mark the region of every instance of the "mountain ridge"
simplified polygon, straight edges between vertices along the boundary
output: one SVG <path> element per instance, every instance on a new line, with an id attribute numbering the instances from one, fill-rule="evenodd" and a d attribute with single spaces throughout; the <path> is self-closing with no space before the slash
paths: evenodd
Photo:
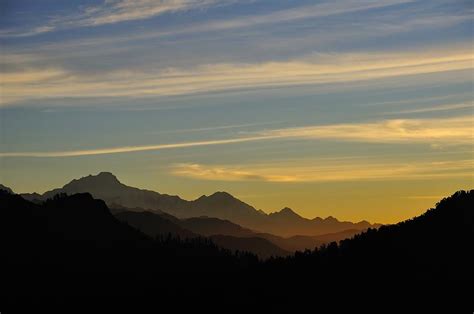
<path id="1" fill-rule="evenodd" d="M 247 250 L 261 257 L 269 257 L 271 252 L 276 256 L 288 255 L 289 252 L 302 251 L 308 249 L 313 249 L 321 245 L 351 237 L 362 231 L 354 229 L 336 233 L 317 236 L 296 236 L 285 238 L 275 235 L 267 233 L 258 233 L 229 221 L 210 217 L 199 217 L 183 219 L 178 219 L 168 214 L 163 214 L 137 210 L 132 212 L 123 211 L 115 214 L 115 217 L 153 237 L 170 235 L 182 238 L 189 238 L 201 236 L 211 238 L 218 237 L 220 241 L 215 244 L 221 244 L 224 248 L 231 249 Z M 261 247 L 248 241 L 248 238 L 259 239 Z M 269 245 L 261 241 L 266 240 L 277 247 L 269 251 Z"/>
<path id="2" fill-rule="evenodd" d="M 355 223 L 342 221 L 335 219 L 323 219 L 318 217 L 311 219 L 302 217 L 287 207 L 275 213 L 267 214 L 240 200 L 228 193 L 222 191 L 216 192 L 208 196 L 204 195 L 194 200 L 188 201 L 176 195 L 161 194 L 157 192 L 128 186 L 119 181 L 117 177 L 110 172 L 101 172 L 96 175 L 91 175 L 70 181 L 61 188 L 53 189 L 42 194 L 28 193 L 20 194 L 27 199 L 32 201 L 45 200 L 61 193 L 71 194 L 78 193 L 90 193 L 95 197 L 104 200 L 110 207 L 114 204 L 129 208 L 144 208 L 166 212 L 180 219 L 205 216 L 228 220 L 244 227 L 260 232 L 273 234 L 285 237 L 297 235 L 304 235 L 313 236 L 353 229 L 364 230 L 371 227 L 379 227 L 381 224 L 373 224 L 363 221 Z"/>

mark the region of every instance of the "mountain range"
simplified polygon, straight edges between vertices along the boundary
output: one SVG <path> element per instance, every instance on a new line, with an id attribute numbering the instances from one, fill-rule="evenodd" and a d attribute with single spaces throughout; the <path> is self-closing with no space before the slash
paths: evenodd
<path id="1" fill-rule="evenodd" d="M 70 195 L 81 193 L 89 193 L 95 198 L 105 201 L 111 213 L 118 219 L 154 238 L 171 236 L 187 239 L 206 237 L 221 247 L 234 251 L 248 251 L 264 259 L 273 256 L 288 256 L 292 252 L 315 248 L 328 243 L 351 237 L 370 227 L 380 227 L 364 221 L 358 223 L 342 222 L 332 217 L 308 219 L 301 217 L 291 209 L 286 207 L 278 212 L 267 214 L 239 200 L 226 192 L 217 192 L 209 196 L 202 196 L 195 200 L 188 201 L 179 197 L 131 187 L 122 183 L 112 174 L 108 172 L 101 173 L 73 180 L 62 187 L 41 194 L 35 193 L 21 193 L 22 198 L 39 204 L 63 194 Z M 2 185 L 0 188 L 12 194 L 12 190 Z"/>
<path id="2" fill-rule="evenodd" d="M 294 311 L 295 300 L 309 300 L 316 295 L 320 298 L 335 295 L 338 301 L 346 300 L 340 296 L 352 295 L 358 291 L 370 300 L 376 298 L 374 291 L 397 299 L 408 290 L 414 291 L 407 300 L 420 299 L 420 292 L 427 295 L 420 300 L 424 306 L 430 298 L 445 300 L 453 293 L 455 297 L 448 300 L 447 305 L 460 304 L 472 306 L 468 287 L 474 280 L 472 251 L 474 235 L 474 191 L 460 191 L 439 202 L 436 207 L 419 216 L 397 224 L 372 228 L 338 243 L 332 242 L 319 248 L 265 261 L 259 260 L 252 254 L 240 251 L 241 242 L 234 242 L 233 236 L 219 235 L 210 240 L 201 237 L 182 239 L 167 237 L 153 238 L 117 218 L 125 212 L 111 213 L 104 201 L 95 199 L 88 193 L 69 195 L 60 194 L 42 202 L 34 203 L 0 188 L 0 266 L 3 284 L 9 288 L 2 294 L 2 303 L 28 304 L 32 300 L 57 302 L 75 297 L 75 301 L 82 301 L 93 296 L 108 303 L 120 297 L 119 306 L 128 301 L 135 306 L 149 300 L 156 306 L 168 301 L 174 306 L 183 302 L 193 307 L 200 302 L 206 305 L 217 300 L 225 302 L 228 306 L 220 309 L 227 312 L 238 304 L 243 305 L 239 312 L 249 308 L 253 302 L 278 305 L 287 301 Z M 223 241 L 233 249 L 228 250 L 221 249 L 214 244 Z M 263 248 L 261 240 L 248 236 L 248 241 Z M 249 231 L 232 226 L 242 237 Z M 131 211 L 163 218 L 159 213 Z M 196 221 L 192 219 L 186 222 L 190 229 Z M 306 309 L 314 303 L 303 302 Z"/>
<path id="3" fill-rule="evenodd" d="M 267 214 L 225 192 L 217 192 L 209 196 L 204 195 L 194 200 L 188 201 L 174 195 L 169 195 L 128 186 L 122 183 L 111 172 L 102 172 L 96 175 L 90 175 L 79 179 L 75 179 L 63 186 L 41 194 L 35 193 L 27 193 L 21 194 L 25 199 L 33 201 L 43 201 L 63 192 L 69 195 L 77 193 L 90 193 L 93 197 L 104 200 L 111 208 L 121 208 L 130 209 L 137 208 L 157 212 L 163 212 L 180 219 L 200 217 L 211 217 L 229 221 L 259 233 L 270 233 L 281 237 L 304 236 L 317 236 L 332 233 L 343 232 L 347 230 L 365 230 L 369 228 L 378 228 L 381 224 L 372 224 L 366 221 L 356 222 L 340 221 L 333 217 L 309 219 L 302 217 L 289 208 L 285 208 L 278 212 Z"/>
<path id="4" fill-rule="evenodd" d="M 341 232 L 315 236 L 302 236 L 282 237 L 267 233 L 258 233 L 231 222 L 227 220 L 223 220 L 218 218 L 200 217 L 181 219 L 176 218 L 168 214 L 155 213 L 148 211 L 123 211 L 115 214 L 116 218 L 127 223 L 132 226 L 153 237 L 171 235 L 183 238 L 189 238 L 203 236 L 211 238 L 216 244 L 225 248 L 233 250 L 242 250 L 251 252 L 263 258 L 267 258 L 271 256 L 286 256 L 295 251 L 302 251 L 306 249 L 312 249 L 333 241 L 339 241 L 346 238 L 349 238 L 362 231 L 356 229 L 346 230 Z"/>

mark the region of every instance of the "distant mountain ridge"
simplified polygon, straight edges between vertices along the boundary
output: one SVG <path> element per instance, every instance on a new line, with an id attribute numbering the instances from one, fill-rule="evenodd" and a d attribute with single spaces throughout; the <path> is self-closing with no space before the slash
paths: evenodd
<path id="1" fill-rule="evenodd" d="M 175 195 L 161 194 L 154 191 L 140 189 L 123 184 L 111 172 L 102 172 L 96 175 L 90 175 L 79 179 L 75 179 L 60 188 L 54 189 L 41 195 L 36 193 L 28 194 L 20 194 L 26 199 L 33 201 L 42 201 L 61 193 L 71 194 L 80 193 L 89 193 L 95 197 L 103 200 L 110 206 L 117 205 L 129 208 L 143 208 L 168 213 L 179 218 L 191 218 L 205 216 L 228 220 L 237 224 L 255 231 L 287 237 L 298 235 L 313 236 L 338 232 L 351 229 L 364 230 L 371 227 L 376 229 L 380 224 L 371 224 L 365 220 L 357 223 L 339 221 L 333 217 L 308 219 L 300 216 L 290 209 L 286 207 L 277 213 L 267 214 L 243 202 L 226 192 L 217 192 L 209 196 L 204 195 L 192 201 L 185 200 Z"/>
<path id="2" fill-rule="evenodd" d="M 225 248 L 244 251 L 249 251 L 261 257 L 266 258 L 272 256 L 287 256 L 289 252 L 302 251 L 309 249 L 311 250 L 322 245 L 335 241 L 339 241 L 353 236 L 361 231 L 356 229 L 348 230 L 337 233 L 328 234 L 317 236 L 295 236 L 286 238 L 267 233 L 258 233 L 240 226 L 229 221 L 216 218 L 204 217 L 200 217 L 184 219 L 178 219 L 168 214 L 153 213 L 148 211 L 136 211 L 130 212 L 125 211 L 115 214 L 115 217 L 153 237 L 160 236 L 166 236 L 169 234 L 183 238 L 189 238 L 203 236 L 213 239 L 215 243 Z M 251 239 L 257 242 L 252 243 Z"/>

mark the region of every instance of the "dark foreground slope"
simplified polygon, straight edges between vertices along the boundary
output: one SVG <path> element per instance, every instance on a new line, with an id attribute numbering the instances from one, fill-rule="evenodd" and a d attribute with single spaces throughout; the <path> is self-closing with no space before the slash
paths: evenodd
<path id="1" fill-rule="evenodd" d="M 268 268 L 292 270 L 318 276 L 319 280 L 340 278 L 344 279 L 351 278 L 358 280 L 383 278 L 383 280 L 402 281 L 409 282 L 418 280 L 463 282 L 472 284 L 474 280 L 474 209 L 474 190 L 468 192 L 460 191 L 438 203 L 436 207 L 415 218 L 393 225 L 382 226 L 378 229 L 370 229 L 349 239 L 343 240 L 338 244 L 334 242 L 313 251 L 307 251 L 288 258 L 271 260 L 267 263 Z"/>
<path id="2" fill-rule="evenodd" d="M 299 253 L 291 257 L 260 262 L 251 254 L 233 255 L 202 239 L 183 241 L 168 239 L 154 240 L 114 218 L 102 201 L 93 199 L 87 194 L 57 197 L 39 206 L 7 192 L 0 193 L 1 271 L 2 285 L 9 288 L 2 291 L 0 304 L 49 304 L 56 302 L 84 303 L 92 298 L 110 304 L 131 303 L 135 306 L 152 303 L 156 307 L 163 308 L 164 304 L 180 307 L 216 307 L 223 312 L 250 311 L 257 306 L 268 312 L 273 309 L 294 308 L 300 306 L 316 308 L 315 301 L 327 304 L 330 297 L 343 301 L 360 294 L 359 304 L 372 304 L 383 296 L 391 306 L 398 301 L 408 302 L 407 296 L 424 303 L 423 293 L 431 292 L 429 302 L 445 301 L 454 304 L 470 305 L 467 295 L 472 292 L 474 227 L 473 220 L 474 191 L 457 193 L 439 203 L 437 207 L 416 218 L 399 224 L 368 231 L 338 245 L 334 243 L 318 250 Z M 226 303 L 225 309 L 216 305 Z"/>
<path id="3" fill-rule="evenodd" d="M 181 290 L 197 289 L 192 281 L 193 275 L 207 276 L 206 274 L 232 273 L 249 268 L 251 263 L 257 263 L 257 258 L 250 254 L 243 253 L 236 255 L 219 248 L 206 239 L 196 238 L 183 241 L 172 238 L 153 239 L 117 219 L 111 214 L 103 201 L 94 199 L 88 194 L 78 194 L 70 196 L 59 195 L 39 205 L 25 200 L 19 196 L 0 190 L 0 262 L 2 285 L 9 288 L 1 292 L 0 303 L 13 302 L 21 304 L 25 302 L 38 301 L 65 300 L 82 296 L 92 297 L 119 296 L 135 297 L 156 294 L 164 299 L 182 294 Z M 184 283 L 185 279 L 192 282 Z"/>

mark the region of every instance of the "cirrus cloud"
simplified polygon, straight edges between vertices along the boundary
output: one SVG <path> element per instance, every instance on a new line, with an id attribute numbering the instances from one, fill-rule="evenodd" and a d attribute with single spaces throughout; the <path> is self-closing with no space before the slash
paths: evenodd
<path id="1" fill-rule="evenodd" d="M 364 123 L 345 123 L 328 125 L 310 126 L 273 130 L 262 133 L 262 135 L 281 138 L 325 139 L 359 142 L 376 143 L 424 143 L 463 144 L 473 145 L 474 123 L 474 117 L 471 115 L 458 117 L 449 118 L 419 119 L 395 119 Z"/>
<path id="2" fill-rule="evenodd" d="M 30 100 L 95 97 L 156 97 L 219 92 L 283 87 L 333 84 L 365 81 L 374 82 L 395 77 L 410 77 L 416 75 L 473 70 L 471 47 L 454 51 L 442 49 L 429 52 L 419 51 L 392 53 L 375 53 L 318 54 L 301 60 L 247 64 L 231 64 L 223 63 L 197 66 L 190 69 L 170 68 L 158 70 L 132 69 L 93 73 L 77 73 L 58 68 L 24 67 L 20 64 L 11 64 L 16 70 L 2 73 L 1 81 L 2 93 L 0 100 L 0 106 L 12 105 Z M 62 75 L 50 75 L 57 72 Z M 24 80 L 16 80 L 20 76 Z"/>
<path id="3" fill-rule="evenodd" d="M 115 147 L 106 148 L 44 152 L 0 152 L 0 157 L 72 157 L 148 151 L 154 151 L 166 149 L 173 149 L 232 144 L 283 139 L 290 140 L 294 139 L 319 140 L 329 140 L 372 143 L 413 144 L 428 144 L 434 147 L 441 145 L 447 146 L 452 145 L 473 145 L 473 134 L 474 116 L 462 116 L 461 117 L 434 119 L 402 119 L 386 120 L 364 123 L 351 123 L 275 129 L 268 131 L 255 132 L 244 137 L 239 137 L 222 139 L 148 145 Z M 242 171 L 241 176 L 251 175 Z"/>
<path id="4" fill-rule="evenodd" d="M 55 16 L 49 19 L 45 25 L 37 26 L 29 30 L 24 31 L 18 30 L 3 31 L 0 36 L 5 37 L 27 37 L 49 32 L 59 29 L 93 26 L 97 26 L 135 20 L 142 20 L 168 13 L 208 7 L 212 5 L 229 3 L 231 0 L 105 0 L 102 4 L 98 5 L 80 7 L 78 13 L 66 14 L 66 16 Z"/>
<path id="5" fill-rule="evenodd" d="M 194 163 L 187 163 L 175 164 L 171 169 L 171 174 L 178 176 L 187 177 L 201 180 L 224 181 L 261 181 L 281 183 L 316 182 L 363 181 L 383 180 L 418 179 L 455 177 L 471 177 L 474 170 L 474 160 L 467 160 L 420 162 L 375 162 L 371 161 L 357 162 L 353 160 L 345 161 L 338 160 L 328 161 L 316 160 L 311 163 L 304 161 L 289 163 L 284 163 L 277 166 L 269 166 L 260 164 L 254 165 L 206 165 Z"/>
<path id="6" fill-rule="evenodd" d="M 168 13 L 213 7 L 235 3 L 237 0 L 105 0 L 102 4 L 80 7 L 79 12 L 50 18 L 45 25 L 40 25 L 28 30 L 14 30 L 0 32 L 0 36 L 7 37 L 28 37 L 60 29 L 106 25 L 129 21 L 142 20 Z M 299 6 L 258 15 L 252 15 L 223 20 L 215 20 L 191 27 L 191 31 L 204 31 L 221 30 L 277 23 L 283 23 L 297 20 L 330 16 L 393 6 L 413 2 L 415 0 L 381 0 L 377 1 L 369 0 L 332 0 L 315 4 Z"/>

